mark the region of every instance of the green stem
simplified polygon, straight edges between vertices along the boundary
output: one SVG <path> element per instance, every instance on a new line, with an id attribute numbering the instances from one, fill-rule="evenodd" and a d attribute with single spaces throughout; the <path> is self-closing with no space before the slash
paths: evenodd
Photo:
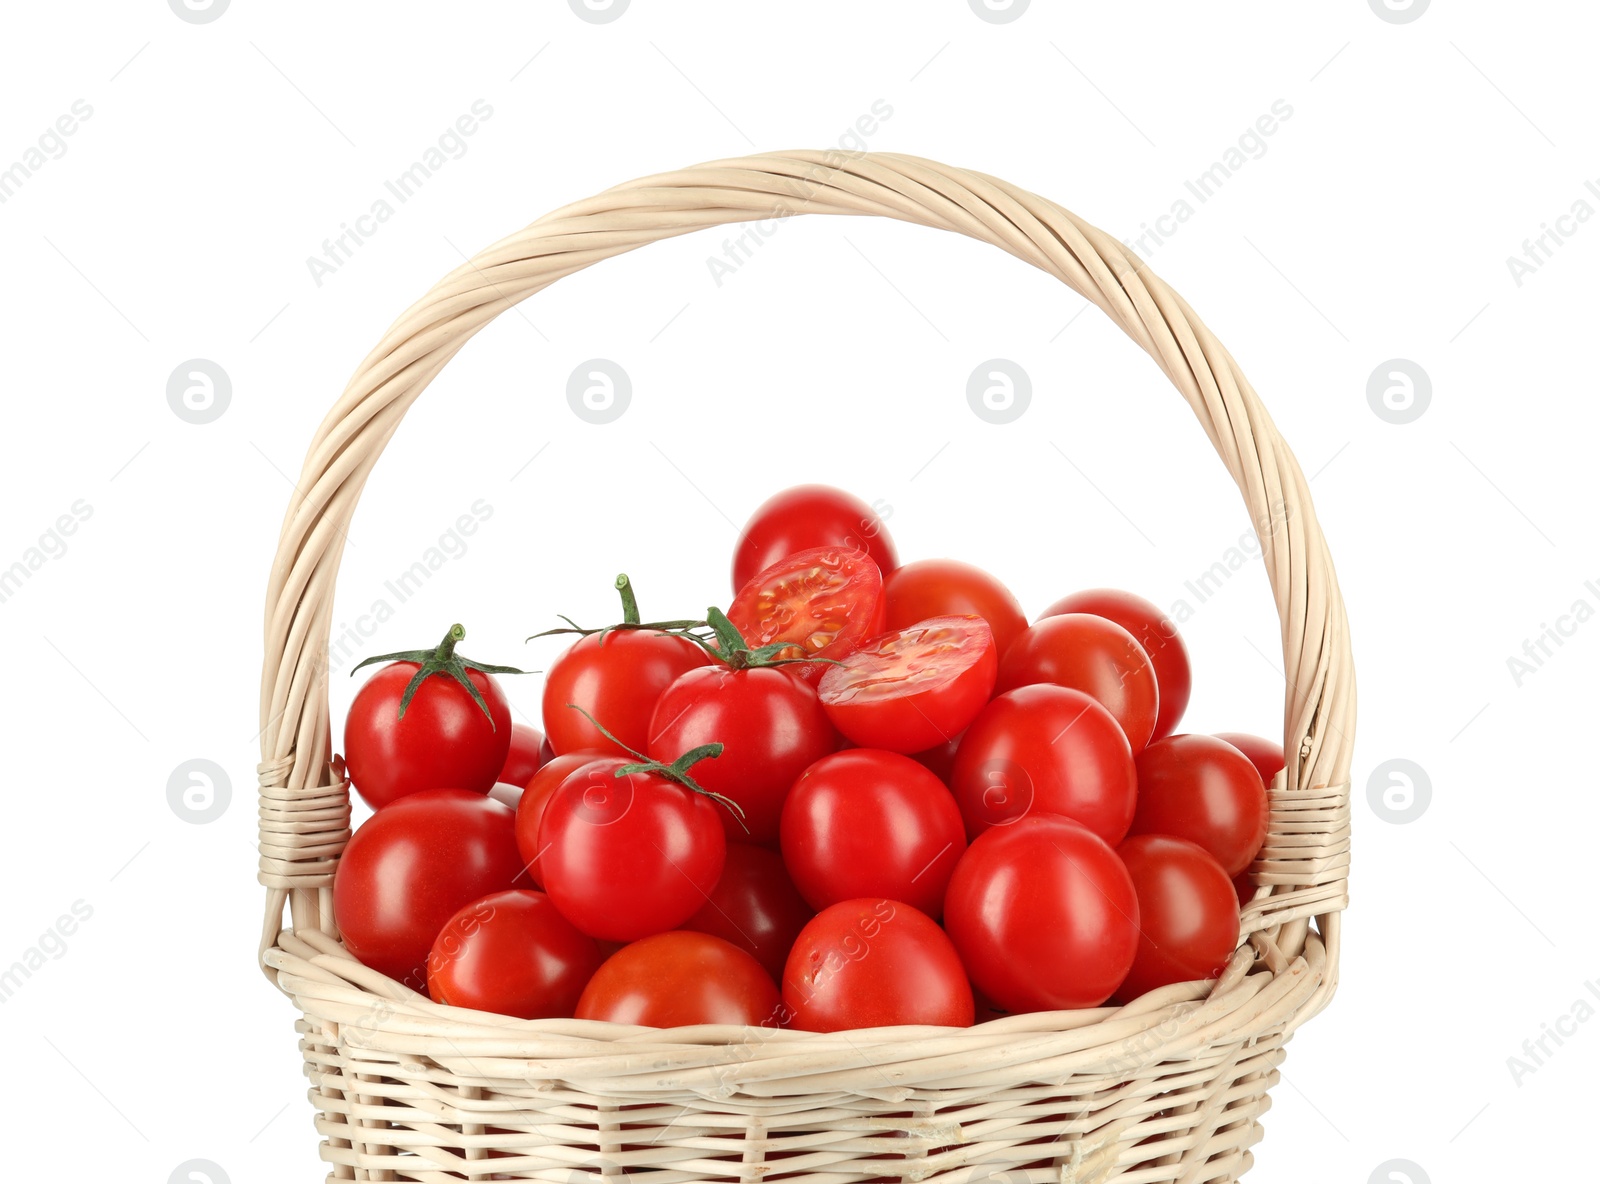
<path id="1" fill-rule="evenodd" d="M 465 639 L 466 634 L 463 625 L 456 623 L 449 630 L 433 654 L 434 660 L 442 664 L 448 662 L 453 658 L 456 645 Z"/>
<path id="2" fill-rule="evenodd" d="M 635 593 L 630 579 L 626 573 L 621 573 L 616 577 L 615 586 L 621 597 L 623 609 L 623 624 L 636 625 L 641 623 L 640 612 Z"/>

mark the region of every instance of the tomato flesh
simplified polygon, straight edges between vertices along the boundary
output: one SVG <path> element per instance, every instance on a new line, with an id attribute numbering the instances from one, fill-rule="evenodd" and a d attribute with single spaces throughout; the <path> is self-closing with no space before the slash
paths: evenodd
<path id="1" fill-rule="evenodd" d="M 982 617 L 948 616 L 929 619 L 907 628 L 873 637 L 839 663 L 828 668 L 819 685 L 819 697 L 837 729 L 857 745 L 909 754 L 932 748 L 956 736 L 979 714 L 993 689 L 998 668 L 993 633 Z"/>
<path id="2" fill-rule="evenodd" d="M 1003 658 L 1011 643 L 1027 628 L 1027 618 L 1015 596 L 997 578 L 971 564 L 949 559 L 920 560 L 900 567 L 885 579 L 886 629 L 901 629 L 931 617 L 954 615 L 977 615 L 989 622 L 995 641 L 997 657 Z"/>
<path id="3" fill-rule="evenodd" d="M 795 644 L 778 656 L 788 658 L 839 658 L 855 649 L 864 639 L 884 631 L 883 577 L 867 554 L 834 546 L 801 551 L 758 573 L 741 589 L 726 614 L 751 648 L 787 641 Z M 814 684 L 827 669 L 824 662 L 792 667 Z"/>

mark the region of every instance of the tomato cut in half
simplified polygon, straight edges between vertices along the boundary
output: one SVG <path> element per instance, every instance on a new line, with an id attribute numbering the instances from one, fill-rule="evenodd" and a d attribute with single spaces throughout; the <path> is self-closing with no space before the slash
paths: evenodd
<path id="1" fill-rule="evenodd" d="M 981 712 L 995 685 L 998 666 L 993 634 L 986 620 L 976 616 L 942 616 L 869 639 L 860 648 L 826 670 L 819 685 L 819 697 L 835 727 L 857 745 L 909 754 L 932 748 L 959 734 Z"/>
<path id="2" fill-rule="evenodd" d="M 882 573 L 866 551 L 844 547 L 819 547 L 800 551 L 760 571 L 742 587 L 728 611 L 728 617 L 752 649 L 786 641 L 795 643 L 793 650 L 780 652 L 780 658 L 841 658 L 884 629 L 885 598 Z M 791 667 L 814 685 L 826 670 L 826 662 Z"/>

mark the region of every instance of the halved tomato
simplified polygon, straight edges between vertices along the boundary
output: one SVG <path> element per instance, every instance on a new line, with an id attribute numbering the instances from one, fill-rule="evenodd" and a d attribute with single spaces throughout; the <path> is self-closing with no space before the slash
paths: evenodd
<path id="1" fill-rule="evenodd" d="M 998 667 L 994 637 L 988 623 L 979 616 L 940 616 L 868 640 L 838 664 L 829 665 L 819 684 L 819 697 L 835 727 L 857 745 L 906 754 L 921 752 L 957 736 L 982 710 L 994 688 Z"/>
<path id="2" fill-rule="evenodd" d="M 752 649 L 784 641 L 795 643 L 792 652 L 786 650 L 778 656 L 840 658 L 854 651 L 863 640 L 883 631 L 885 604 L 881 571 L 866 551 L 842 547 L 818 547 L 796 553 L 759 572 L 740 591 L 726 614 Z M 815 685 L 829 665 L 823 661 L 789 668 Z"/>

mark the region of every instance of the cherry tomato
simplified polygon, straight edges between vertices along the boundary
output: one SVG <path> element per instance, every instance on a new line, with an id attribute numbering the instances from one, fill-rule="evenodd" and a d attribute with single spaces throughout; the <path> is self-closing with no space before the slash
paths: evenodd
<path id="1" fill-rule="evenodd" d="M 975 1012 L 971 987 L 953 944 L 936 923 L 918 909 L 887 899 L 861 899 L 835 903 L 812 919 L 798 937 L 784 970 L 783 999 L 792 1028 L 822 1032 L 901 1025 L 972 1026 Z"/>
<path id="2" fill-rule="evenodd" d="M 917 753 L 912 754 L 912 758 L 932 772 L 943 782 L 949 783 L 955 756 L 962 736 L 958 734 L 943 743 Z"/>
<path id="3" fill-rule="evenodd" d="M 709 798 L 654 772 L 616 773 L 633 761 L 613 757 L 591 762 L 568 775 L 549 800 L 539 829 L 540 869 L 546 891 L 564 915 L 590 937 L 626 942 L 678 927 L 702 906 L 722 873 L 726 844 L 718 813 L 722 808 Z"/>
<path id="4" fill-rule="evenodd" d="M 1160 835 L 1138 835 L 1128 839 L 1116 850 L 1132 880 L 1139 905 L 1140 937 L 1133 965 L 1115 996 L 1125 1003 L 1161 986 L 1218 977 L 1240 942 L 1240 921 L 1234 888 L 1222 866 L 1203 849 L 1186 840 Z"/>
<path id="5" fill-rule="evenodd" d="M 582 708 L 626 747 L 641 752 L 647 743 L 651 716 L 662 692 L 685 671 L 710 664 L 713 658 L 693 642 L 682 637 L 651 630 L 620 629 L 584 637 L 555 659 L 546 672 L 542 709 L 546 733 L 556 754 L 592 749 L 627 755 L 569 704 Z"/>
<path id="6" fill-rule="evenodd" d="M 712 1024 L 777 1027 L 781 1013 L 780 998 L 773 979 L 751 955 L 720 938 L 700 932 L 674 931 L 653 935 L 631 943 L 607 959 L 592 978 L 577 1005 L 576 1018 L 662 1028 Z"/>
<path id="7" fill-rule="evenodd" d="M 1108 711 L 1084 692 L 1050 684 L 1036 684 L 1000 694 L 985 707 L 963 736 L 951 773 L 950 785 L 972 839 L 995 825 L 1009 824 L 1026 815 L 1045 813 L 1065 816 L 1079 822 L 1108 844 L 1122 841 L 1135 814 L 1137 782 L 1133 757 L 1126 735 Z"/>
<path id="8" fill-rule="evenodd" d="M 542 731 L 529 725 L 516 723 L 511 726 L 510 746 L 505 764 L 496 781 L 524 787 L 545 761 L 542 755 L 545 738 Z"/>
<path id="9" fill-rule="evenodd" d="M 726 614 L 752 649 L 782 641 L 794 641 L 795 647 L 781 656 L 839 658 L 854 650 L 865 639 L 884 631 L 883 578 L 868 554 L 836 546 L 803 550 L 756 574 L 740 591 Z M 827 668 L 824 662 L 789 667 L 815 685 Z"/>
<path id="10" fill-rule="evenodd" d="M 1239 907 L 1242 908 L 1254 899 L 1257 888 L 1250 868 L 1248 867 L 1235 876 L 1232 881 Z"/>
<path id="11" fill-rule="evenodd" d="M 1243 753 L 1257 769 L 1263 781 L 1269 788 L 1277 773 L 1285 768 L 1285 751 L 1280 743 L 1251 734 L 1239 733 L 1216 733 L 1216 738 L 1225 741 Z"/>
<path id="12" fill-rule="evenodd" d="M 693 748 L 720 741 L 725 746 L 720 756 L 696 764 L 692 776 L 706 791 L 724 795 L 743 810 L 743 821 L 730 810 L 719 806 L 719 814 L 728 839 L 768 844 L 776 840 L 783 803 L 796 777 L 811 763 L 836 749 L 838 737 L 813 688 L 789 673 L 791 667 L 760 667 L 732 670 L 720 665 L 688 671 L 666 689 L 656 706 L 645 751 L 654 759 L 668 764 Z"/>
<path id="13" fill-rule="evenodd" d="M 882 750 L 853 749 L 822 758 L 805 771 L 794 785 L 782 814 L 782 856 L 798 889 L 813 908 L 822 909 L 844 900 L 884 897 L 905 903 L 937 919 L 942 913 L 945 889 L 966 842 L 961 813 L 945 784 L 910 757 Z"/>
<path id="14" fill-rule="evenodd" d="M 586 983 L 602 961 L 597 944 L 566 921 L 544 893 L 520 888 L 486 896 L 464 907 L 445 924 L 432 946 L 428 962 L 428 992 L 435 1002 L 527 1019 L 571 1017 Z"/>
<path id="15" fill-rule="evenodd" d="M 333 887 L 334 916 L 348 951 L 364 964 L 419 991 L 425 988 L 428 953 L 441 928 L 460 908 L 484 896 L 514 887 L 524 869 L 515 839 L 513 810 L 478 793 L 456 789 L 433 789 L 410 794 L 377 811 L 356 830 L 339 859 Z"/>
<path id="16" fill-rule="evenodd" d="M 1012 1013 L 1093 1007 L 1103 1003 L 1127 976 L 1138 948 L 1140 910 L 1131 878 L 1114 850 L 1084 827 L 1063 816 L 1037 814 L 985 832 L 968 849 L 953 875 L 946 901 L 946 927 L 978 991 L 1000 1008 Z"/>
<path id="17" fill-rule="evenodd" d="M 734 554 L 732 580 L 735 593 L 743 589 L 756 574 L 801 551 L 819 547 L 839 547 L 866 553 L 885 575 L 898 566 L 895 548 L 882 519 L 869 505 L 849 493 L 823 485 L 801 485 L 776 494 L 759 507 L 741 532 Z"/>
<path id="18" fill-rule="evenodd" d="M 1192 678 L 1188 653 L 1176 626 L 1170 618 L 1149 601 L 1130 593 L 1113 589 L 1091 589 L 1066 596 L 1045 610 L 1040 619 L 1067 613 L 1090 613 L 1115 622 L 1134 636 L 1151 660 L 1159 689 L 1158 716 L 1151 740 L 1159 740 L 1173 733 L 1189 702 Z"/>
<path id="19" fill-rule="evenodd" d="M 1269 820 L 1268 793 L 1254 765 L 1237 748 L 1213 736 L 1189 734 L 1165 738 L 1142 751 L 1136 759 L 1138 779 L 1138 804 L 1130 834 L 1166 834 L 1195 842 L 1217 859 L 1231 878 L 1246 869 L 1265 841 Z"/>
<path id="20" fill-rule="evenodd" d="M 1107 708 L 1124 730 L 1134 752 L 1143 748 L 1152 736 L 1158 715 L 1158 685 L 1154 668 L 1146 652 L 1125 628 L 1101 616 L 1074 613 L 1047 617 L 1026 630 L 1002 657 L 996 687 L 998 693 L 1037 683 L 1050 683 L 1083 691 Z"/>
<path id="21" fill-rule="evenodd" d="M 975 615 L 931 618 L 907 628 L 877 636 L 825 672 L 818 688 L 821 701 L 836 728 L 857 745 L 909 754 L 939 745 L 961 732 L 980 711 L 992 692 L 997 670 L 994 638 L 987 624 Z"/>
<path id="22" fill-rule="evenodd" d="M 376 809 L 417 791 L 453 787 L 487 795 L 505 764 L 512 734 L 509 706 L 495 678 L 452 652 L 464 633 L 457 625 L 436 651 L 415 653 L 418 660 L 401 660 L 381 667 L 358 691 L 349 710 L 344 731 L 345 759 L 351 782 L 363 799 Z M 417 687 L 402 716 L 400 707 L 407 686 L 425 665 L 432 671 Z M 476 688 L 488 710 L 479 706 L 455 674 L 465 677 Z"/>
<path id="23" fill-rule="evenodd" d="M 719 937 L 754 956 L 777 983 L 795 939 L 814 913 L 795 887 L 778 853 L 744 843 L 729 844 L 723 874 L 703 907 L 683 927 Z"/>
<path id="24" fill-rule="evenodd" d="M 969 564 L 949 559 L 920 560 L 901 567 L 885 579 L 886 629 L 903 629 L 929 618 L 956 615 L 977 615 L 987 620 L 993 633 L 997 656 L 1003 656 L 1013 641 L 1027 628 L 1027 619 L 1015 596 L 993 576 Z"/>
<path id="25" fill-rule="evenodd" d="M 549 799 L 568 775 L 589 763 L 604 758 L 607 754 L 591 750 L 554 757 L 540 768 L 529 780 L 516 806 L 515 830 L 517 843 L 531 883 L 536 888 L 543 888 L 538 858 L 542 850 L 539 844 L 539 828 Z"/>

